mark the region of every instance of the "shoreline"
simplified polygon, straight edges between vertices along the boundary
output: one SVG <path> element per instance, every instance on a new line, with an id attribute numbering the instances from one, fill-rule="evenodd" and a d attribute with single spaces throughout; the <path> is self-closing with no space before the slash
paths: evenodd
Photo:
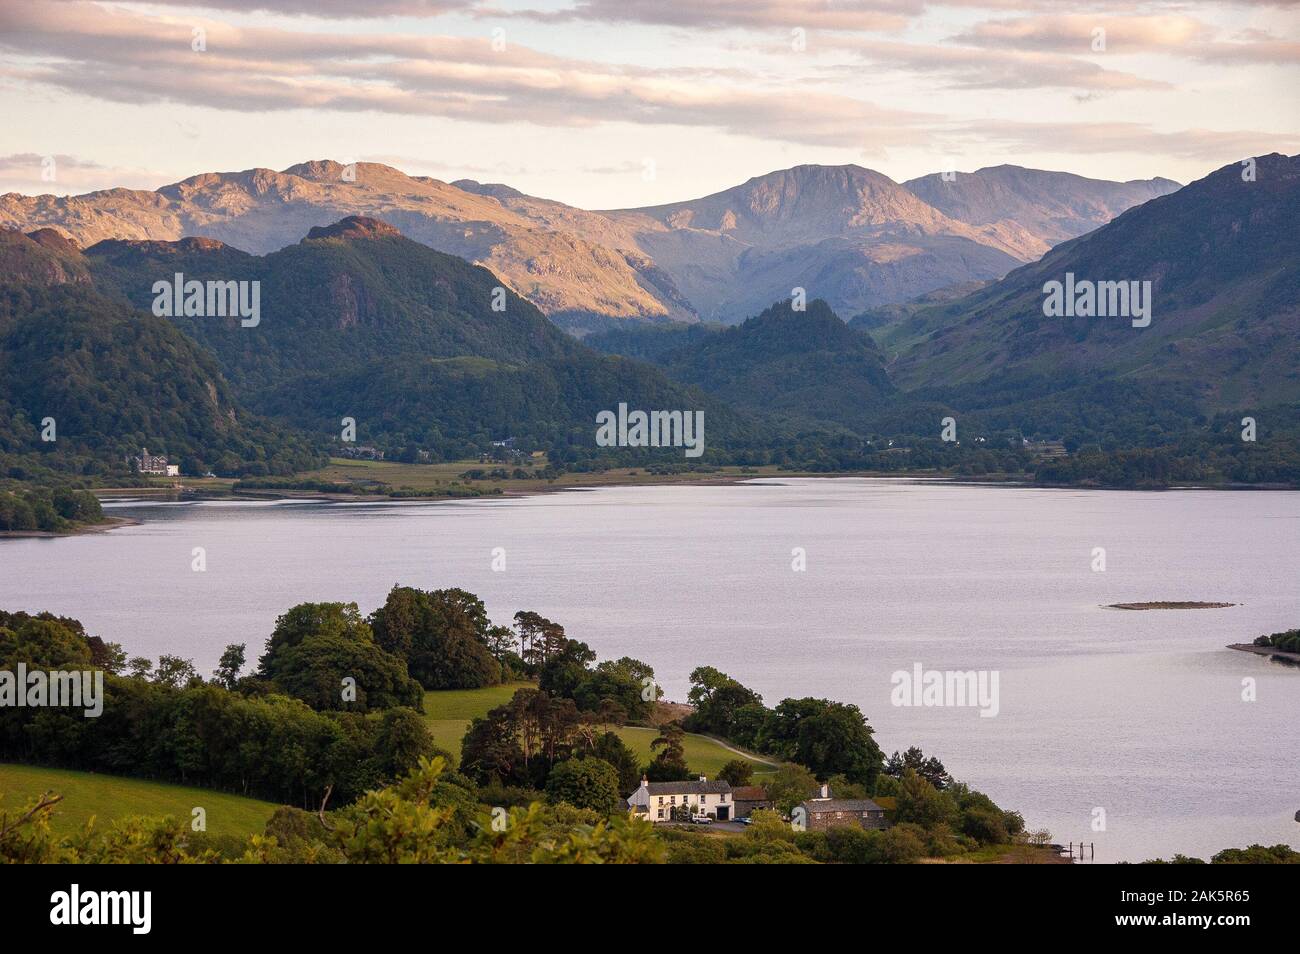
<path id="1" fill-rule="evenodd" d="M 140 525 L 143 521 L 135 518 L 121 517 L 106 517 L 104 521 L 99 523 L 80 526 L 66 531 L 0 531 L 0 539 L 32 539 L 61 538 L 96 533 L 105 533 L 118 528 L 127 526 Z"/>
<path id="2" fill-rule="evenodd" d="M 547 483 L 538 487 L 500 489 L 500 493 L 485 492 L 476 496 L 393 497 L 386 494 L 343 494 L 309 490 L 267 489 L 240 492 L 206 487 L 166 486 L 89 488 L 102 502 L 133 497 L 175 500 L 293 500 L 346 503 L 380 503 L 422 505 L 462 501 L 517 499 L 561 492 L 644 486 L 725 486 L 765 480 L 802 479 L 859 479 L 904 481 L 980 487 L 1075 491 L 1119 491 L 1142 492 L 1182 491 L 1293 491 L 1299 488 L 1274 484 L 1182 485 L 1161 488 L 1092 487 L 1077 485 L 1039 484 L 1009 474 L 977 476 L 945 474 L 931 471 L 895 472 L 865 471 L 825 472 L 792 471 L 772 473 L 679 474 L 659 476 L 635 475 L 598 482 Z M 136 518 L 110 517 L 103 522 L 64 532 L 38 531 L 0 531 L 0 539 L 57 538 L 112 530 L 142 523 Z M 1105 608 L 1142 609 L 1175 607 L 1110 605 Z"/>
<path id="3" fill-rule="evenodd" d="M 1300 665 L 1300 654 L 1281 650 L 1271 647 L 1257 646 L 1252 643 L 1227 644 L 1226 648 L 1251 653 L 1257 655 L 1277 658 L 1293 665 Z"/>

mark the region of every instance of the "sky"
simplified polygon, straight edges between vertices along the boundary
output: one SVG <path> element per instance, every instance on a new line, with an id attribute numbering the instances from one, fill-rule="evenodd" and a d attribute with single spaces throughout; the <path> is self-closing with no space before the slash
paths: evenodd
<path id="1" fill-rule="evenodd" d="M 56 0 L 0 0 L 0 192 L 75 194 L 116 186 L 151 189 L 203 172 L 285 167 L 311 159 L 384 162 L 413 175 L 507 183 L 528 193 L 592 209 L 644 206 L 710 194 L 773 170 L 805 163 L 858 163 L 900 181 L 928 173 L 1009 163 L 1119 180 L 1165 176 L 1185 183 L 1247 156 L 1300 149 L 1300 0 L 1147 3 L 984 0 L 309 0 L 168 0 L 152 4 Z"/>

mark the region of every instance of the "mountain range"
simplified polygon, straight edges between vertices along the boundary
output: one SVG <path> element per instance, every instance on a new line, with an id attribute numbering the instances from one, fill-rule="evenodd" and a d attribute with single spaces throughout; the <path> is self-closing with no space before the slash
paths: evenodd
<path id="1" fill-rule="evenodd" d="M 380 220 L 351 216 L 329 226 L 315 227 L 299 242 L 261 257 L 210 239 L 100 241 L 83 252 L 51 232 L 0 230 L 0 353 L 6 374 L 0 384 L 0 455 L 38 450 L 98 473 L 142 446 L 185 459 L 188 472 L 212 466 L 226 473 L 290 473 L 313 460 L 297 448 L 336 446 L 345 416 L 356 420 L 356 440 L 396 449 L 417 448 L 439 459 L 461 460 L 490 449 L 491 442 L 514 438 L 521 447 L 548 447 L 557 463 L 596 453 L 589 438 L 597 412 L 625 402 L 635 407 L 707 411 L 710 441 L 742 446 L 759 428 L 707 395 L 672 381 L 651 365 L 594 352 L 555 326 L 530 303 L 506 290 L 489 270 L 414 242 Z M 178 272 L 186 282 L 258 283 L 261 320 L 247 328 L 238 317 L 158 316 L 152 313 L 159 281 L 169 286 Z M 35 424 L 49 415 L 61 428 L 58 443 L 41 446 Z M 298 436 L 287 442 L 277 427 Z"/>
<path id="2" fill-rule="evenodd" d="M 106 239 L 172 241 L 188 237 L 210 238 L 259 256 L 299 241 L 310 230 L 352 215 L 380 219 L 420 243 L 484 266 L 555 322 L 580 334 L 624 320 L 739 323 L 800 287 L 846 316 L 965 282 L 997 279 L 1058 243 L 1096 228 L 1128 208 L 1179 187 L 1167 178 L 1120 183 L 1003 165 L 953 177 L 929 176 L 901 184 L 861 166 L 795 166 L 698 199 L 655 207 L 594 212 L 525 194 L 506 185 L 410 176 L 386 165 L 319 160 L 284 169 L 201 174 L 153 191 L 112 189 L 74 197 L 0 195 L 0 226 L 29 231 L 50 227 L 85 248 Z"/>
<path id="3" fill-rule="evenodd" d="M 0 461 L 10 477 L 48 466 L 93 477 L 141 445 L 233 473 L 290 473 L 336 444 L 342 417 L 356 418 L 359 440 L 415 457 L 454 460 L 492 452 L 492 443 L 513 437 L 519 447 L 545 449 L 557 466 L 599 466 L 611 453 L 593 445 L 595 414 L 619 406 L 706 411 L 709 462 L 776 463 L 812 468 L 942 466 L 953 450 L 935 439 L 939 419 L 951 415 L 1005 449 L 1025 435 L 1117 448 L 1210 440 L 1237 480 L 1289 473 L 1291 457 L 1250 457 L 1229 426 L 1244 413 L 1300 442 L 1300 330 L 1300 157 L 1257 156 L 1250 177 L 1235 163 L 1171 193 L 1149 199 L 998 278 L 976 278 L 867 310 L 845 323 L 831 300 L 810 293 L 846 280 L 836 267 L 804 297 L 777 294 L 736 327 L 703 321 L 617 322 L 577 340 L 491 270 L 413 240 L 391 222 L 357 214 L 307 228 L 294 241 L 260 254 L 211 237 L 102 239 L 84 250 L 52 226 L 0 231 Z M 989 188 L 958 180 L 924 187 L 960 186 L 969 198 L 948 197 L 955 213 L 994 221 L 965 227 L 902 187 L 865 170 L 800 166 L 792 175 L 821 181 L 813 190 L 759 180 L 695 204 L 625 212 L 584 213 L 551 203 L 548 214 L 660 237 L 659 259 L 672 263 L 671 242 L 744 243 L 748 249 L 826 245 L 817 229 L 880 236 L 908 216 L 933 228 L 910 235 L 915 259 L 929 240 L 971 242 L 984 227 L 1010 250 L 1017 227 L 988 202 Z M 162 317 L 151 312 L 158 281 L 258 283 L 262 321 L 245 328 L 239 318 Z M 1115 283 L 1150 289 L 1148 323 L 1116 316 L 1050 315 L 1043 305 L 1052 283 Z M 1111 207 L 1052 205 L 1029 189 L 1023 200 L 1042 213 L 1034 227 L 1069 229 Z M 482 201 L 545 205 L 502 186 L 438 185 Z M 37 424 L 47 414 L 60 421 L 59 449 L 37 442 Z M 922 440 L 911 457 L 880 453 L 879 438 Z M 757 299 L 756 281 L 735 280 L 733 298 Z M 1178 473 L 1197 475 L 1199 444 Z M 277 221 L 269 208 L 233 222 Z M 658 459 L 643 452 L 623 459 L 648 464 Z M 677 291 L 695 287 L 686 271 Z"/>

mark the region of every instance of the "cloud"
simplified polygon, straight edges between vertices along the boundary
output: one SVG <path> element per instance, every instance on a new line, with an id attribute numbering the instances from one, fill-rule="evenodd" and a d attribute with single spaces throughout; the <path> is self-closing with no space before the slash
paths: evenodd
<path id="1" fill-rule="evenodd" d="M 150 190 L 169 180 L 168 174 L 128 167 L 110 166 L 67 154 L 42 155 L 35 153 L 15 153 L 0 157 L 0 194 L 7 192 L 19 192 L 27 194 L 77 194 L 116 187 Z"/>
<path id="2" fill-rule="evenodd" d="M 485 8 L 481 12 L 484 16 L 525 18 L 546 22 L 588 21 L 715 29 L 781 29 L 788 31 L 794 28 L 853 31 L 889 31 L 901 29 L 925 10 L 925 0 L 734 0 L 578 0 L 572 6 L 555 10 Z"/>
<path id="3" fill-rule="evenodd" d="M 993 49 L 947 44 L 917 44 L 849 38 L 819 41 L 818 49 L 851 52 L 869 63 L 920 73 L 933 73 L 947 76 L 952 86 L 968 89 L 1017 89 L 1062 88 L 1096 93 L 1123 90 L 1156 90 L 1173 88 L 1167 82 L 1142 78 L 1131 73 L 1108 68 L 1090 60 L 1034 51 Z"/>
<path id="4" fill-rule="evenodd" d="M 330 19 L 357 19 L 402 17 L 423 18 L 442 16 L 449 13 L 466 12 L 480 4 L 481 0 L 148 0 L 151 6 L 163 8 L 205 9 L 225 11 L 244 14 L 263 13 Z"/>
<path id="5" fill-rule="evenodd" d="M 930 115 L 881 107 L 855 97 L 776 86 L 753 74 L 736 79 L 712 69 L 661 71 L 553 56 L 512 43 L 498 53 L 486 38 L 359 34 L 237 27 L 209 21 L 179 21 L 86 3 L 46 5 L 12 1 L 0 7 L 0 46 L 25 55 L 0 73 L 8 82 L 38 83 L 97 98 L 126 103 L 173 102 L 246 112 L 309 109 L 446 117 L 465 121 L 577 127 L 619 122 L 700 127 L 800 144 L 882 148 L 916 141 Z M 204 52 L 191 49 L 192 29 L 206 30 Z"/>
<path id="6" fill-rule="evenodd" d="M 978 120 L 959 124 L 953 131 L 954 136 L 981 144 L 1000 143 L 1011 152 L 1072 153 L 1084 154 L 1121 153 L 1168 156 L 1188 160 L 1212 162 L 1221 165 L 1274 151 L 1291 154 L 1300 149 L 1300 136 L 1259 131 L 1234 130 L 1226 131 L 1200 129 L 1167 131 L 1158 130 L 1147 124 L 1130 122 L 1082 123 L 1028 122 L 1004 120 Z"/>
<path id="7" fill-rule="evenodd" d="M 1090 54 L 1095 30 L 1104 30 L 1104 52 L 1123 55 L 1140 53 L 1170 55 L 1210 62 L 1245 64 L 1292 64 L 1300 62 L 1300 42 L 1278 37 L 1264 30 L 1250 29 L 1227 34 L 1185 13 L 1120 16 L 1102 16 L 1079 14 L 1034 16 L 986 21 L 953 38 L 954 42 L 991 49 L 1014 51 L 1030 50 L 1059 54 Z"/>
<path id="8" fill-rule="evenodd" d="M 953 38 L 956 42 L 978 46 L 1086 54 L 1091 52 L 1094 30 L 1104 29 L 1106 51 L 1124 53 L 1178 50 L 1195 41 L 1207 39 L 1212 35 L 1211 29 L 1199 20 L 1187 15 L 1171 14 L 1112 17 L 1081 14 L 1065 14 L 1027 17 L 988 21 L 977 24 L 970 30 Z"/>

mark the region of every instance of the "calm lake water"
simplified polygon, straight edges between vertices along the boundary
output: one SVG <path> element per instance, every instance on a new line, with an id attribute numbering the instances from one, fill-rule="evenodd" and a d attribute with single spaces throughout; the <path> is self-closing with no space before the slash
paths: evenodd
<path id="1" fill-rule="evenodd" d="M 858 479 L 792 479 L 725 486 L 616 488 L 507 499 L 424 504 L 222 503 L 119 503 L 110 511 L 143 520 L 142 525 L 73 538 L 0 541 L 0 606 L 69 614 L 134 655 L 180 654 L 210 671 L 225 644 L 245 641 L 254 660 L 279 613 L 299 601 L 346 600 L 372 611 L 393 584 L 465 588 L 481 595 L 497 623 L 527 607 L 555 620 L 606 658 L 631 655 L 651 663 L 669 698 L 684 700 L 692 667 L 712 664 L 761 692 L 769 705 L 787 696 L 817 695 L 859 704 L 886 753 L 914 744 L 1060 842 L 1095 841 L 1097 861 L 1211 852 L 1251 842 L 1300 844 L 1300 743 L 1300 672 L 1224 646 L 1300 624 L 1300 493 L 1048 491 Z M 999 713 L 983 719 L 977 709 L 892 706 L 891 674 L 918 664 L 933 670 L 990 670 L 999 673 Z M 1148 600 L 1224 601 L 1242 604 L 1228 609 L 1132 612 L 1102 608 L 1104 604 Z M 207 572 L 190 569 L 195 546 L 206 549 Z M 1255 679 L 1256 702 L 1242 701 L 1243 679 Z M 806 572 L 791 570 L 795 547 L 806 551 Z M 505 549 L 506 571 L 492 571 L 492 550 Z M 1095 809 L 1105 809 L 1106 831 L 1091 830 Z M 1105 548 L 1106 570 L 1093 571 L 1095 547 Z"/>

